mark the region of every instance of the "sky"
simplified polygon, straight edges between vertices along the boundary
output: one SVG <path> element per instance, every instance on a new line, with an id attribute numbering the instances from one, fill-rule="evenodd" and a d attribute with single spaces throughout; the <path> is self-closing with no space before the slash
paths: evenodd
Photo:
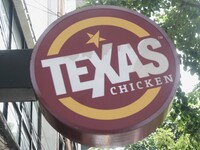
<path id="1" fill-rule="evenodd" d="M 58 12 L 57 11 L 56 1 L 54 0 L 50 0 L 53 2 L 50 4 L 52 8 L 47 8 L 47 1 L 49 0 L 25 0 L 26 2 L 31 20 L 35 34 L 37 39 L 39 38 L 41 34 L 42 34 L 49 24 L 50 23 L 52 23 L 57 17 Z M 65 0 L 65 2 L 66 2 L 64 7 L 66 11 L 65 12 L 67 13 L 76 9 L 76 1 L 74 0 Z"/>
<path id="2" fill-rule="evenodd" d="M 183 65 L 179 66 L 182 68 L 180 68 L 181 80 L 182 86 L 181 86 L 183 91 L 187 93 L 192 92 L 192 91 L 197 83 L 198 83 L 198 77 L 197 75 L 193 75 L 193 77 L 187 70 L 187 72 L 183 70 Z"/>

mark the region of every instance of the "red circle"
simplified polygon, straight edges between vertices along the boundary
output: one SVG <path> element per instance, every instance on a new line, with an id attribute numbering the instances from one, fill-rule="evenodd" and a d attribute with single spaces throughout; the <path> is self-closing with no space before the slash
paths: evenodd
<path id="1" fill-rule="evenodd" d="M 32 82 L 45 116 L 54 128 L 69 138 L 80 143 L 93 146 L 115 146 L 133 143 L 149 134 L 161 123 L 174 96 L 179 76 L 179 61 L 173 45 L 165 33 L 157 25 L 147 18 L 135 12 L 116 7 L 106 6 L 97 6 L 99 7 L 86 8 L 70 13 L 60 18 L 47 28 L 38 41 L 34 49 L 32 56 L 30 69 Z M 102 76 L 105 80 L 99 79 L 104 82 L 104 96 L 92 98 L 93 90 L 88 89 L 77 91 L 73 91 L 72 83 L 69 77 L 69 68 L 64 64 L 59 65 L 67 93 L 65 94 L 57 95 L 53 84 L 52 75 L 49 67 L 42 67 L 41 61 L 48 59 L 74 55 L 93 51 L 100 60 L 102 59 L 102 45 L 112 43 L 112 52 L 110 65 L 119 76 L 121 68 L 119 63 L 118 46 L 125 44 L 130 44 L 135 53 L 143 65 L 147 65 L 151 63 L 158 68 L 158 62 L 146 59 L 139 54 L 138 49 L 138 45 L 143 39 L 152 38 L 156 40 L 162 45 L 153 51 L 163 55 L 168 59 L 169 67 L 165 72 L 155 75 L 149 73 L 149 76 L 140 78 L 137 72 L 132 72 L 129 74 L 130 80 L 112 84 L 108 76 Z M 161 88 L 155 99 L 146 107 L 142 110 L 130 116 L 124 118 L 109 120 L 100 120 L 83 116 L 72 111 L 62 104 L 58 99 L 65 97 L 71 97 L 78 102 L 85 106 L 98 109 L 114 109 L 126 106 L 136 101 L 149 89 L 155 87 L 161 87 Z M 139 37 L 135 35 L 127 30 L 114 26 L 92 26 L 84 29 L 71 36 L 64 44 L 57 55 L 48 56 L 48 52 L 51 45 L 62 31 L 78 22 L 88 18 L 101 17 L 103 16 L 124 19 L 137 25 L 148 32 L 150 36 L 144 37 Z M 86 68 L 87 72 L 79 76 L 80 82 L 86 82 L 94 80 L 96 71 L 94 64 L 92 64 L 90 58 L 75 62 L 76 68 Z M 100 38 L 106 39 L 99 42 L 99 48 L 93 43 L 86 44 L 91 37 L 87 34 L 95 35 L 99 30 Z M 120 93 L 120 87 L 126 86 L 128 92 Z M 127 64 L 131 66 L 132 62 L 127 55 Z M 136 84 L 138 81 L 143 89 L 137 88 Z M 113 95 L 110 90 L 114 87 L 116 95 Z M 173 79 L 173 81 L 166 80 L 167 77 Z M 152 47 L 147 48 L 152 50 Z M 134 91 L 132 85 L 134 85 Z"/>

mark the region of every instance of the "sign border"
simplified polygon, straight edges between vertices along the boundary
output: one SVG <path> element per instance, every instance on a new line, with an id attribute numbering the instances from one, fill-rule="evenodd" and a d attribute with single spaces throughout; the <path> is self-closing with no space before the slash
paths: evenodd
<path id="1" fill-rule="evenodd" d="M 178 85 L 180 76 L 179 59 L 178 55 L 175 50 L 176 50 L 172 42 L 166 33 L 156 24 L 148 18 L 143 15 L 131 10 L 115 6 L 92 6 L 86 7 L 75 11 L 65 15 L 58 19 L 49 26 L 41 36 L 38 41 L 35 47 L 31 58 L 30 69 L 32 84 L 38 97 L 42 99 L 42 96 L 39 90 L 35 76 L 35 68 L 34 64 L 37 52 L 39 48 L 40 44 L 47 34 L 52 29 L 60 22 L 64 19 L 79 13 L 90 10 L 99 9 L 112 9 L 121 11 L 129 13 L 137 16 L 143 19 L 159 30 L 165 38 L 171 48 L 172 52 L 174 56 L 176 71 L 176 76 L 174 80 L 174 84 L 172 90 L 162 107 L 149 118 L 146 119 L 136 125 L 132 128 L 126 129 L 123 131 L 115 131 L 105 132 L 93 131 L 86 129 L 79 129 L 73 128 L 73 125 L 68 124 L 68 126 L 60 120 L 59 116 L 55 116 L 47 112 L 49 112 L 48 108 L 44 107 L 46 104 L 41 100 L 40 103 L 42 107 L 43 113 L 46 118 L 54 128 L 58 129 L 60 133 L 65 133 L 68 131 L 67 137 L 71 139 L 83 144 L 93 146 L 102 147 L 115 146 L 113 147 L 134 143 L 143 138 L 152 132 L 162 122 L 166 115 L 168 111 L 170 105 L 176 92 L 176 89 Z"/>

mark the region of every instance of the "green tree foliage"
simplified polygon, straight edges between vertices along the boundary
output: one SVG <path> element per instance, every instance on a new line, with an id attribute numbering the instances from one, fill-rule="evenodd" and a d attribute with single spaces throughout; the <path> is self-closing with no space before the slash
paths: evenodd
<path id="1" fill-rule="evenodd" d="M 143 14 L 152 19 L 161 26 L 173 41 L 176 47 L 181 53 L 181 62 L 183 65 L 185 70 L 190 71 L 191 74 L 197 74 L 200 80 L 200 0 L 86 0 L 87 5 L 113 5 L 125 7 L 134 10 Z M 197 85 L 193 92 L 186 94 L 181 90 L 181 82 L 180 86 L 177 91 L 176 97 L 173 102 L 171 111 L 162 126 L 153 133 L 143 140 L 133 145 L 130 145 L 125 148 L 128 150 L 142 150 L 146 149 L 151 150 L 187 150 L 200 149 L 200 83 L 197 83 Z"/>
<path id="2" fill-rule="evenodd" d="M 200 147 L 200 142 L 199 144 L 200 138 L 200 102 L 199 104 L 200 96 L 200 86 L 198 86 L 194 89 L 195 90 L 187 95 L 187 96 L 183 93 L 179 91 L 177 94 L 178 95 L 175 99 L 173 103 L 172 108 L 170 113 L 161 127 L 156 130 L 157 131 L 153 133 L 143 140 L 135 144 L 127 146 L 126 150 L 164 150 L 198 150 Z"/>

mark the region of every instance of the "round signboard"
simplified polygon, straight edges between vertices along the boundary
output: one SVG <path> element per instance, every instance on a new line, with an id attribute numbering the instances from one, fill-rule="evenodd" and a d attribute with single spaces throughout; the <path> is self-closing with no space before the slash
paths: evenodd
<path id="1" fill-rule="evenodd" d="M 154 23 L 142 15 L 135 12 L 117 7 L 105 6 L 100 6 L 96 7 L 86 8 L 68 14 L 60 18 L 47 28 L 38 41 L 33 51 L 30 70 L 32 83 L 41 105 L 45 116 L 52 126 L 67 138 L 85 145 L 101 147 L 112 146 L 122 146 L 127 144 L 134 143 L 143 138 L 155 130 L 158 125 L 162 122 L 175 93 L 179 77 L 179 61 L 173 45 L 170 41 L 165 33 Z"/>

